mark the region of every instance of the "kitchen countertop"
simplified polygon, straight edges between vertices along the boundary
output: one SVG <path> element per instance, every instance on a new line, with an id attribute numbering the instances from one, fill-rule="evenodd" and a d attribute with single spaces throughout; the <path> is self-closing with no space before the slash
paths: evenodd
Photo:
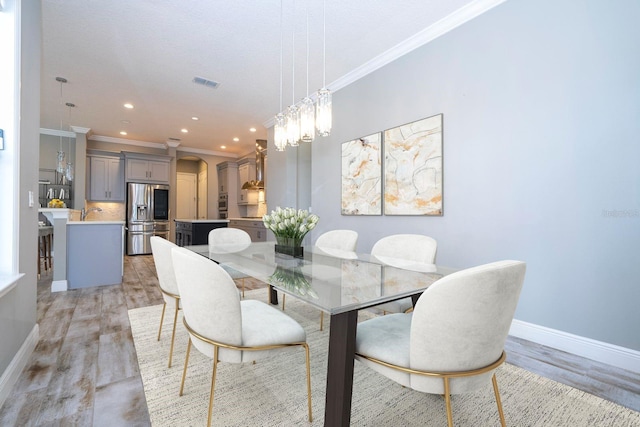
<path id="1" fill-rule="evenodd" d="M 201 223 L 227 223 L 230 221 L 227 219 L 176 219 L 173 221 L 178 222 Z"/>
<path id="2" fill-rule="evenodd" d="M 243 217 L 241 218 L 231 218 L 228 220 L 239 221 L 261 221 L 262 223 L 262 217 Z"/>

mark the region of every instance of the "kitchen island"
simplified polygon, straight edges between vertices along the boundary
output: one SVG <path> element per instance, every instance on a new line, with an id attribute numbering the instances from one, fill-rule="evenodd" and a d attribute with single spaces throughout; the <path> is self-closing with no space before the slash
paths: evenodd
<path id="1" fill-rule="evenodd" d="M 103 285 L 117 284 L 122 282 L 123 272 L 124 237 L 124 221 L 67 221 L 67 275 L 69 288 L 73 289 Z"/>
<path id="2" fill-rule="evenodd" d="M 228 226 L 229 220 L 215 219 L 175 219 L 176 228 L 176 236 L 175 243 L 179 246 L 184 246 L 208 244 L 208 235 L 211 230 Z"/>

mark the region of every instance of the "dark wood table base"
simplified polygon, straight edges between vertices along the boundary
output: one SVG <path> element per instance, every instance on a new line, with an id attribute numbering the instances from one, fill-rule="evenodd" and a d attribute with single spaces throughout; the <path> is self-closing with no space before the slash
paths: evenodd
<path id="1" fill-rule="evenodd" d="M 342 426 L 349 426 L 350 422 L 355 348 L 358 312 L 357 310 L 331 316 L 331 322 L 329 344 L 325 412 L 324 425 L 333 427 Z"/>

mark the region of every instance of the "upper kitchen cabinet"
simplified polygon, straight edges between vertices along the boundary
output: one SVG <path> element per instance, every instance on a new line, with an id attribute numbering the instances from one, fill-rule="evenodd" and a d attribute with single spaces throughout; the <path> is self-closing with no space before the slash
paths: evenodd
<path id="1" fill-rule="evenodd" d="M 169 183 L 170 173 L 170 158 L 161 156 L 147 155 L 139 153 L 125 153 L 126 165 L 126 182 L 138 182 Z"/>
<path id="2" fill-rule="evenodd" d="M 230 194 L 238 191 L 238 187 L 237 183 L 238 177 L 238 164 L 235 162 L 228 161 L 217 164 L 218 180 L 218 192 L 222 194 Z"/>
<path id="3" fill-rule="evenodd" d="M 96 155 L 90 155 L 87 162 L 89 179 L 87 199 L 93 201 L 108 201 L 121 202 L 125 200 L 124 167 L 124 160 L 120 157 Z"/>
<path id="4" fill-rule="evenodd" d="M 241 187 L 246 183 L 250 181 L 256 181 L 256 164 L 255 159 L 244 158 L 238 161 L 238 168 L 239 182 Z"/>

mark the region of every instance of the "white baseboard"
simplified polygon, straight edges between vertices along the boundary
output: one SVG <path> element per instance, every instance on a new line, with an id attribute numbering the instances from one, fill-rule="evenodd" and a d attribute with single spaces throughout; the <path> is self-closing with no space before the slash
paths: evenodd
<path id="1" fill-rule="evenodd" d="M 68 289 L 68 281 L 66 280 L 53 280 L 52 283 L 51 288 L 51 292 L 56 292 L 67 291 Z"/>
<path id="2" fill-rule="evenodd" d="M 611 344 L 606 343 L 537 325 L 513 319 L 509 334 L 513 336 L 593 360 L 640 374 L 640 352 L 638 351 Z"/>
<path id="3" fill-rule="evenodd" d="M 39 328 L 38 324 L 35 324 L 32 330 L 25 340 L 20 348 L 0 378 L 0 407 L 1 407 L 13 388 L 29 359 L 39 339 Z"/>

